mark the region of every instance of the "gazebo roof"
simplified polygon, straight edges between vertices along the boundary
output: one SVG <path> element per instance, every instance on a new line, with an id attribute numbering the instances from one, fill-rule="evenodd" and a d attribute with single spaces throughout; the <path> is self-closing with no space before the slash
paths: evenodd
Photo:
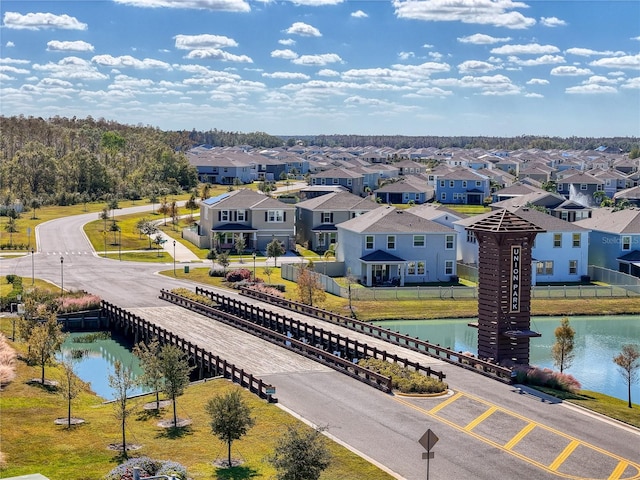
<path id="1" fill-rule="evenodd" d="M 519 233 L 538 233 L 545 232 L 544 228 L 539 227 L 506 209 L 500 209 L 478 216 L 478 220 L 466 227 L 467 230 L 499 233 L 503 232 L 506 233 L 510 232 Z"/>

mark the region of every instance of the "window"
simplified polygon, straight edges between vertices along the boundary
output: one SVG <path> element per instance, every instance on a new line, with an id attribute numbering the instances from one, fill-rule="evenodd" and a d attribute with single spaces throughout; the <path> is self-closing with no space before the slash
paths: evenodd
<path id="1" fill-rule="evenodd" d="M 365 249 L 370 250 L 374 249 L 374 236 L 370 235 L 369 235 L 365 237 Z"/>
<path id="2" fill-rule="evenodd" d="M 332 181 L 333 184 L 336 185 L 339 183 L 339 179 L 337 178 L 333 178 Z"/>
<path id="3" fill-rule="evenodd" d="M 237 213 L 237 221 L 242 222 L 246 221 L 246 210 L 238 210 Z"/>
<path id="4" fill-rule="evenodd" d="M 536 263 L 536 271 L 538 275 L 552 275 L 553 273 L 553 261 L 540 261 Z"/>
<path id="5" fill-rule="evenodd" d="M 558 233 L 555 233 L 553 236 L 553 244 L 554 248 L 561 248 L 562 244 L 562 234 Z"/>
<path id="6" fill-rule="evenodd" d="M 346 185 L 348 186 L 352 186 L 353 180 L 349 178 L 349 179 L 346 180 Z"/>
<path id="7" fill-rule="evenodd" d="M 569 274 L 572 275 L 576 275 L 578 270 L 578 261 L 576 260 L 569 260 Z"/>
<path id="8" fill-rule="evenodd" d="M 396 245 L 396 239 L 395 235 L 391 235 L 387 236 L 387 249 L 391 250 L 395 249 Z"/>
<path id="9" fill-rule="evenodd" d="M 444 193 L 441 193 L 441 200 L 446 200 L 446 192 L 442 192 Z"/>
<path id="10" fill-rule="evenodd" d="M 416 263 L 414 262 L 409 262 L 407 265 L 407 274 L 410 275 L 415 275 L 416 271 Z"/>
<path id="11" fill-rule="evenodd" d="M 454 248 L 454 235 L 446 235 L 445 238 L 445 249 L 449 250 L 453 250 Z"/>
<path id="12" fill-rule="evenodd" d="M 440 180 L 440 187 L 444 188 L 445 186 L 445 182 L 444 180 Z"/>
<path id="13" fill-rule="evenodd" d="M 455 182 L 456 181 L 450 180 L 449 182 L 449 186 L 450 188 L 454 188 Z"/>
<path id="14" fill-rule="evenodd" d="M 476 181 L 476 187 L 481 187 L 482 184 L 481 181 Z"/>
<path id="15" fill-rule="evenodd" d="M 562 183 L 558 183 L 557 186 L 557 190 L 560 191 L 564 190 L 564 185 Z"/>
<path id="16" fill-rule="evenodd" d="M 332 221 L 332 213 L 330 212 L 322 212 L 322 223 L 331 223 Z"/>
<path id="17" fill-rule="evenodd" d="M 284 222 L 284 212 L 281 210 L 269 210 L 267 213 L 267 221 L 271 223 L 280 223 Z"/>
<path id="18" fill-rule="evenodd" d="M 463 188 L 467 188 L 467 181 L 462 181 L 462 186 Z"/>
<path id="19" fill-rule="evenodd" d="M 475 235 L 473 231 L 469 231 L 468 229 L 467 234 L 467 242 L 469 243 L 473 243 L 473 244 L 477 243 L 477 240 Z"/>
<path id="20" fill-rule="evenodd" d="M 575 248 L 577 248 L 581 246 L 581 235 L 578 233 L 574 233 L 572 236 L 572 246 Z"/>
<path id="21" fill-rule="evenodd" d="M 229 211 L 225 210 L 221 211 L 220 212 L 220 221 L 228 222 L 229 220 Z"/>
<path id="22" fill-rule="evenodd" d="M 417 270 L 418 275 L 424 275 L 425 273 L 425 262 L 418 262 L 418 272 Z"/>
<path id="23" fill-rule="evenodd" d="M 622 250 L 630 250 L 631 246 L 631 237 L 629 236 L 623 236 L 622 239 L 621 243 L 622 245 Z"/>
<path id="24" fill-rule="evenodd" d="M 414 235 L 413 238 L 413 246 L 416 247 L 424 247 L 426 243 L 425 240 L 425 235 Z"/>
<path id="25" fill-rule="evenodd" d="M 452 260 L 446 260 L 445 263 L 445 275 L 453 275 L 454 273 L 454 261 Z"/>
<path id="26" fill-rule="evenodd" d="M 588 185 L 586 184 L 580 184 L 580 190 L 586 190 L 588 189 Z"/>

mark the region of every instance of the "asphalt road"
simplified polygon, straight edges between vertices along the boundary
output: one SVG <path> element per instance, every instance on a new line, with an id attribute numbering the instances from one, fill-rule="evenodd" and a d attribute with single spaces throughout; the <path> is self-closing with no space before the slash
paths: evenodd
<path id="1" fill-rule="evenodd" d="M 515 388 L 448 365 L 442 365 L 453 393 L 444 398 L 411 398 L 387 395 L 336 372 L 306 372 L 266 375 L 262 379 L 275 385 L 280 405 L 312 424 L 327 427 L 331 436 L 386 468 L 398 478 L 413 480 L 426 479 L 426 461 L 421 458 L 424 448 L 416 441 L 430 428 L 440 439 L 433 449 L 434 457 L 430 463 L 430 480 L 443 479 L 552 479 L 557 478 L 640 479 L 640 431 L 563 404 L 545 401 L 536 395 L 519 393 Z M 157 296 L 161 288 L 193 287 L 192 283 L 157 275 L 157 271 L 171 268 L 172 264 L 164 265 L 126 262 L 98 257 L 82 232 L 82 224 L 97 218 L 97 212 L 48 222 L 37 228 L 38 252 L 21 257 L 0 259 L 0 274 L 16 273 L 24 277 L 26 286 L 32 274 L 60 285 L 64 276 L 64 289 L 84 289 L 124 308 L 166 306 Z M 143 206 L 121 210 L 122 214 L 149 209 Z M 363 478 L 354 473 L 353 479 Z"/>

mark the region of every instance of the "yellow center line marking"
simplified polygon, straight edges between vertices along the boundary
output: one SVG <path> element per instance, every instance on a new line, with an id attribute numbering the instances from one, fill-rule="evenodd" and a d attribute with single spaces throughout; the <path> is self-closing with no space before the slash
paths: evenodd
<path id="1" fill-rule="evenodd" d="M 456 400 L 462 397 L 464 395 L 460 392 L 459 392 L 454 395 L 448 399 L 440 403 L 429 411 L 430 414 L 434 414 L 446 406 L 452 403 Z"/>
<path id="2" fill-rule="evenodd" d="M 522 439 L 536 427 L 535 423 L 531 422 L 523 428 L 508 442 L 504 446 L 505 450 L 510 450 L 516 446 Z"/>
<path id="3" fill-rule="evenodd" d="M 564 449 L 549 466 L 548 468 L 553 471 L 556 471 L 561 465 L 571 454 L 580 444 L 580 442 L 576 440 L 572 440 Z"/>
<path id="4" fill-rule="evenodd" d="M 628 462 L 624 461 L 620 461 L 612 473 L 608 478 L 608 480 L 619 480 L 629 464 Z"/>
<path id="5" fill-rule="evenodd" d="M 494 407 L 491 407 L 482 414 L 468 424 L 464 429 L 468 431 L 472 430 L 474 428 L 483 421 L 491 415 L 497 410 L 497 406 L 492 406 Z"/>
<path id="6" fill-rule="evenodd" d="M 564 433 L 532 420 L 517 413 L 497 406 L 497 410 L 516 418 L 524 420 L 528 424 L 516 436 L 505 445 L 499 444 L 486 437 L 464 429 L 464 427 L 435 414 L 447 405 L 464 396 L 478 401 L 491 407 L 496 407 L 488 401 L 467 393 L 460 392 L 435 407 L 429 410 L 423 408 L 399 397 L 394 397 L 394 400 L 427 416 L 431 416 L 442 423 L 467 434 L 486 444 L 490 445 L 540 469 L 551 473 L 559 477 L 575 480 L 585 480 L 585 478 L 553 470 L 548 466 L 511 449 L 534 428 L 538 427 L 570 440 L 571 442 L 562 453 L 552 464 L 559 462 L 556 468 L 569 456 L 578 445 L 584 446 L 611 458 L 619 460 L 619 464 L 607 480 L 621 480 L 621 476 L 630 465 L 637 471 L 624 479 L 629 480 L 640 480 L 640 464 L 632 462 L 618 455 L 583 441 L 578 440 Z M 565 454 L 565 458 L 559 461 L 560 457 Z"/>

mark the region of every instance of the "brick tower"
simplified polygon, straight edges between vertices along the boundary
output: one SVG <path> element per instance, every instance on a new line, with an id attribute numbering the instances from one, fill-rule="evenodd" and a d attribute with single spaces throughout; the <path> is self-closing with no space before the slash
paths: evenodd
<path id="1" fill-rule="evenodd" d="M 529 339 L 541 335 L 530 330 L 530 307 L 532 272 L 532 258 L 531 251 L 536 234 L 545 231 L 505 209 L 500 209 L 478 217 L 477 221 L 465 228 L 475 234 L 479 246 L 478 263 L 479 272 L 478 311 L 478 356 L 482 359 L 488 359 L 507 366 L 516 364 L 529 365 Z"/>

